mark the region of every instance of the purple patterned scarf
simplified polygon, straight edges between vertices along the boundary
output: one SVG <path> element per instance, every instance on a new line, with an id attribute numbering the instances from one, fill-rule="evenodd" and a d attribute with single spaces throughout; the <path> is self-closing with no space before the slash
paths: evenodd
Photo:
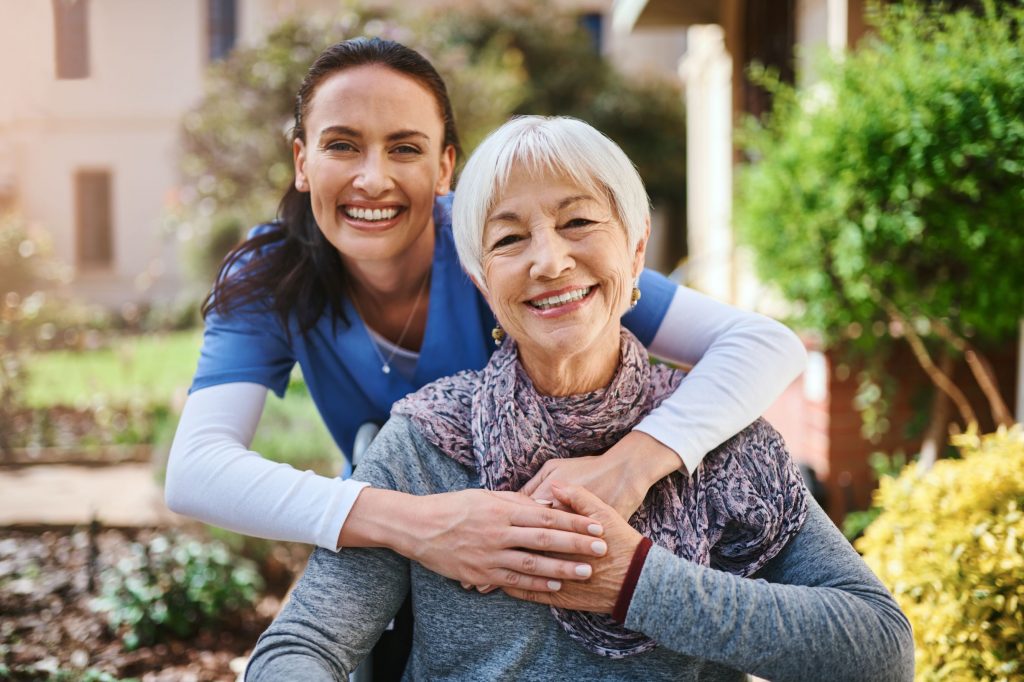
<path id="1" fill-rule="evenodd" d="M 465 466 L 477 469 L 483 489 L 517 491 L 551 458 L 599 454 L 617 442 L 677 388 L 684 374 L 669 367 L 649 364 L 646 350 L 630 332 L 622 329 L 619 367 L 609 386 L 587 394 L 554 397 L 539 394 L 518 360 L 516 344 L 509 338 L 481 371 L 466 371 L 432 383 L 395 404 L 391 414 L 408 416 L 428 441 Z M 629 524 L 655 543 L 688 560 L 747 577 L 776 555 L 802 524 L 807 507 L 798 473 L 787 458 L 777 468 L 759 460 L 760 455 L 786 455 L 780 438 L 762 419 L 708 455 L 694 478 L 675 473 L 656 483 Z M 645 635 L 626 629 L 605 615 L 550 607 L 555 618 L 570 637 L 594 653 L 614 659 L 650 651 L 657 644 Z"/>

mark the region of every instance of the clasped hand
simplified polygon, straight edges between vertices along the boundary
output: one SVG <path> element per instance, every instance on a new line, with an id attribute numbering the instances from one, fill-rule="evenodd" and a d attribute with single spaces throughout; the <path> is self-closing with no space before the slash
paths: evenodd
<path id="1" fill-rule="evenodd" d="M 567 508 L 596 520 L 604 527 L 604 536 L 609 549 L 602 557 L 590 560 L 593 572 L 588 580 L 580 582 L 566 582 L 559 591 L 532 591 L 521 586 L 501 588 L 509 595 L 519 599 L 558 606 L 567 609 L 611 613 L 620 592 L 633 555 L 642 537 L 613 508 L 583 487 L 551 481 L 551 489 L 555 499 Z M 581 560 L 578 556 L 556 553 L 548 557 L 571 562 Z"/>
<path id="2" fill-rule="evenodd" d="M 588 561 L 605 554 L 608 546 L 602 538 L 604 527 L 595 518 L 542 506 L 522 493 L 464 490 L 417 498 L 421 508 L 417 517 L 422 520 L 410 557 L 436 573 L 472 585 L 516 588 L 536 594 L 562 589 L 563 581 L 581 581 L 593 573 Z"/>

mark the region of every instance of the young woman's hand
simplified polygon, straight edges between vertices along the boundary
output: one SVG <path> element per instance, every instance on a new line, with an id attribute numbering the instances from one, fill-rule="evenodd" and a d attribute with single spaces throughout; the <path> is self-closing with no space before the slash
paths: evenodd
<path id="1" fill-rule="evenodd" d="M 554 605 L 562 608 L 611 614 L 616 603 L 634 553 L 642 538 L 615 510 L 589 491 L 579 486 L 552 483 L 550 488 L 557 500 L 575 512 L 597 520 L 603 525 L 609 550 L 600 558 L 588 560 L 593 569 L 592 577 L 583 582 L 566 582 L 558 592 L 533 591 L 520 586 L 512 587 L 503 587 L 503 591 L 515 598 L 534 602 Z M 559 554 L 552 557 L 572 562 L 582 560 L 578 556 Z"/>
<path id="2" fill-rule="evenodd" d="M 540 592 L 551 592 L 563 588 L 563 581 L 584 581 L 592 572 L 588 561 L 604 555 L 603 527 L 595 519 L 543 505 L 520 493 L 473 490 L 422 496 L 414 496 L 392 491 L 367 488 L 361 492 L 341 533 L 341 546 L 384 546 L 420 563 L 430 570 L 468 585 L 487 587 L 514 587 Z M 572 559 L 552 558 L 549 553 L 572 555 Z"/>
<path id="3" fill-rule="evenodd" d="M 680 468 L 681 460 L 675 452 L 644 432 L 632 431 L 602 455 L 548 460 L 520 492 L 537 500 L 550 500 L 557 503 L 551 492 L 551 480 L 583 487 L 609 505 L 624 519 L 628 520 L 641 504 L 651 486 L 665 476 Z M 559 503 L 554 508 L 562 508 Z"/>

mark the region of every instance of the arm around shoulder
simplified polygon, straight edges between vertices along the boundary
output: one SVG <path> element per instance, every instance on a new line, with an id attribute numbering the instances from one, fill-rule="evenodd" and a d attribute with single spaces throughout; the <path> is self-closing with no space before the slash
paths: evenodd
<path id="1" fill-rule="evenodd" d="M 726 305 L 686 287 L 677 287 L 649 348 L 651 355 L 694 367 L 673 395 L 641 422 L 638 428 L 672 449 L 680 456 L 689 472 L 694 472 L 705 454 L 759 417 L 805 369 L 807 358 L 806 350 L 797 335 L 784 325 L 765 316 Z"/>
<path id="2" fill-rule="evenodd" d="M 286 464 L 271 462 L 248 448 L 263 410 L 267 387 L 254 383 L 236 382 L 195 390 L 186 402 L 170 453 L 165 486 L 165 501 L 172 511 L 238 532 L 258 537 L 308 543 L 335 550 L 339 531 L 363 484 L 317 475 L 310 471 L 299 471 Z"/>

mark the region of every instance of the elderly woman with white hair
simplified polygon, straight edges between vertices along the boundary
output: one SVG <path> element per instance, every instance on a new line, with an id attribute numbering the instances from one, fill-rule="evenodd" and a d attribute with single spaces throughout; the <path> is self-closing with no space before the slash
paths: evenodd
<path id="1" fill-rule="evenodd" d="M 778 433 L 760 420 L 710 453 L 692 476 L 674 472 L 656 484 L 628 523 L 583 487 L 552 485 L 559 502 L 602 523 L 605 546 L 587 581 L 551 585 L 552 592 L 526 592 L 505 584 L 502 592 L 472 591 L 386 549 L 317 550 L 285 609 L 261 637 L 246 675 L 251 680 L 341 680 L 361 661 L 410 592 L 415 616 L 414 642 L 406 679 L 548 679 L 741 680 L 746 672 L 775 680 L 904 680 L 913 677 L 911 629 L 895 602 L 807 493 Z M 506 123 L 481 144 L 466 165 L 454 205 L 454 231 L 461 261 L 494 310 L 499 348 L 485 368 L 438 380 L 398 403 L 356 474 L 375 486 L 421 495 L 475 488 L 516 492 L 549 462 L 586 466 L 585 454 L 604 451 L 670 394 L 685 377 L 671 367 L 650 364 L 645 350 L 619 321 L 633 303 L 649 230 L 648 200 L 636 170 L 617 146 L 587 124 L 568 118 L 522 117 Z"/>

